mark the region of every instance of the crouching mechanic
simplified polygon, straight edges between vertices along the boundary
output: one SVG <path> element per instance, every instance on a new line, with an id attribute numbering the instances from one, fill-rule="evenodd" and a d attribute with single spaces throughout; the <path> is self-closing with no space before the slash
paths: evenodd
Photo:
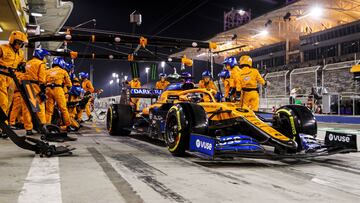
<path id="1" fill-rule="evenodd" d="M 227 70 L 222 70 L 218 75 L 218 76 L 222 82 L 224 87 L 224 95 L 225 101 L 229 101 L 227 100 L 225 99 L 227 98 L 231 98 L 229 97 L 230 95 L 230 89 L 234 87 L 233 81 L 231 80 L 230 79 L 230 72 Z"/>
<path id="2" fill-rule="evenodd" d="M 46 103 L 46 122 L 51 124 L 51 119 L 53 114 L 54 108 L 55 101 L 61 113 L 64 127 L 68 130 L 71 123 L 66 101 L 64 89 L 63 87 L 71 88 L 72 84 L 69 75 L 65 69 L 66 63 L 63 58 L 59 57 L 55 57 L 52 64 L 52 68 L 47 70 L 46 79 L 46 94 L 47 98 Z"/>
<path id="3" fill-rule="evenodd" d="M 85 96 L 90 97 L 87 101 L 85 108 L 80 108 L 79 112 L 78 113 L 78 121 L 83 122 L 82 120 L 82 116 L 84 109 L 88 118 L 87 122 L 92 120 L 91 110 L 90 109 L 90 105 L 92 101 L 91 93 L 95 92 L 94 91 L 94 88 L 90 80 L 88 79 L 89 75 L 89 74 L 84 72 L 80 72 L 79 75 L 79 77 L 81 84 L 82 89 L 85 91 Z"/>
<path id="4" fill-rule="evenodd" d="M 202 80 L 199 81 L 198 86 L 200 88 L 206 89 L 212 91 L 214 96 L 215 94 L 219 91 L 218 90 L 215 84 L 211 79 L 211 75 L 210 71 L 204 71 L 202 74 Z M 204 100 L 204 102 L 209 102 L 210 100 L 210 98 L 209 97 L 205 95 Z"/>
<path id="5" fill-rule="evenodd" d="M 166 80 L 166 75 L 165 73 L 161 73 L 159 74 L 160 80 L 156 82 L 155 88 L 158 89 L 163 90 L 171 83 Z"/>
<path id="6" fill-rule="evenodd" d="M 46 71 L 46 64 L 44 60 L 45 56 L 50 55 L 50 54 L 46 49 L 36 48 L 33 54 L 33 58 L 27 62 L 26 67 L 26 74 L 22 74 L 18 76 L 19 79 L 24 80 L 28 80 L 31 84 L 35 93 L 37 102 L 39 105 L 39 112 L 37 113 L 39 120 L 42 124 L 46 124 L 45 113 L 45 103 L 46 97 L 45 93 Z M 15 125 L 16 119 L 21 111 L 22 113 L 24 126 L 27 135 L 33 135 L 32 128 L 33 130 L 33 125 L 31 115 L 19 91 L 15 90 L 12 110 L 10 116 L 10 125 Z"/>
<path id="7" fill-rule="evenodd" d="M 19 67 L 24 67 L 21 65 L 25 64 L 24 53 L 21 49 L 28 41 L 26 34 L 20 31 L 13 31 L 10 35 L 8 44 L 4 44 L 0 45 L 0 71 L 7 72 L 7 70 L 1 68 L 1 66 L 8 67 L 15 69 Z M 0 108 L 6 113 L 8 112 L 9 104 L 8 94 L 8 90 L 9 86 L 14 86 L 12 79 L 4 75 L 0 74 Z M 1 137 L 4 136 L 0 132 Z"/>
<path id="8" fill-rule="evenodd" d="M 83 96 L 85 91 L 82 89 L 79 83 L 73 83 L 73 85 L 70 89 L 68 93 L 68 101 L 67 105 L 70 117 L 72 130 L 76 131 L 81 127 L 79 123 L 76 121 L 77 111 L 77 107 L 76 109 L 77 104 L 81 101 L 82 96 Z M 74 82 L 77 78 L 72 80 Z"/>
<path id="9" fill-rule="evenodd" d="M 139 79 L 140 78 L 135 77 L 129 82 L 130 89 L 131 88 L 141 88 L 141 83 Z M 135 110 L 138 110 L 139 104 L 139 99 L 137 98 L 131 98 L 131 103 L 134 107 Z"/>
<path id="10" fill-rule="evenodd" d="M 242 70 L 240 77 L 240 79 L 242 90 L 242 105 L 245 106 L 249 107 L 250 109 L 254 111 L 258 111 L 259 105 L 259 101 L 258 84 L 260 84 L 266 87 L 267 83 L 260 74 L 258 70 L 252 67 L 252 61 L 251 57 L 247 55 L 243 55 L 240 59 L 240 66 Z"/>
<path id="11" fill-rule="evenodd" d="M 231 81 L 230 84 L 231 84 L 228 96 L 226 98 L 227 101 L 231 101 L 231 98 L 235 96 L 235 100 L 238 102 L 240 102 L 241 92 L 241 82 L 240 80 L 241 70 L 238 65 L 237 61 L 235 57 L 229 57 L 225 59 L 223 63 L 225 66 L 226 70 L 228 70 L 230 74 L 230 76 L 229 80 Z"/>

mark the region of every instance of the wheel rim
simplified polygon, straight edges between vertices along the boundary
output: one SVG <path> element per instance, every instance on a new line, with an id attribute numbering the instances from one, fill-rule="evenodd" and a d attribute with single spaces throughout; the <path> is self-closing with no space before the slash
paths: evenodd
<path id="1" fill-rule="evenodd" d="M 178 140 L 179 130 L 178 121 L 177 123 L 177 118 L 175 116 L 171 116 L 169 119 L 169 120 L 168 124 L 166 128 L 167 133 L 167 139 L 169 144 L 173 144 L 177 142 Z"/>

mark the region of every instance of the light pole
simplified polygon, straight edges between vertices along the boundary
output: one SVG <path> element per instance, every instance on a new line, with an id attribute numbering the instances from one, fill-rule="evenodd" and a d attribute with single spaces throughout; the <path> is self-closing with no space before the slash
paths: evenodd
<path id="1" fill-rule="evenodd" d="M 163 70 L 162 72 L 165 73 L 165 65 L 166 65 L 165 61 L 162 61 L 161 64 L 161 66 Z"/>
<path id="2" fill-rule="evenodd" d="M 149 80 L 149 76 L 148 78 L 149 73 L 149 69 L 151 68 L 147 67 L 145 69 L 147 81 L 148 84 Z"/>
<path id="3" fill-rule="evenodd" d="M 119 87 L 120 90 L 120 79 L 118 78 L 116 79 L 117 87 Z M 117 89 L 116 87 L 116 91 L 117 93 Z"/>
<path id="4" fill-rule="evenodd" d="M 119 83 L 118 80 L 119 80 L 118 77 L 119 79 L 119 74 L 115 73 L 112 73 L 112 78 L 114 79 L 110 81 L 112 81 L 111 84 L 115 82 L 115 80 L 118 84 Z M 115 86 L 115 94 L 117 92 L 117 88 Z M 111 88 L 112 89 L 113 89 L 112 85 Z"/>
<path id="5" fill-rule="evenodd" d="M 112 85 L 114 81 L 112 80 L 110 80 L 109 83 L 111 92 L 111 96 L 113 96 Z"/>

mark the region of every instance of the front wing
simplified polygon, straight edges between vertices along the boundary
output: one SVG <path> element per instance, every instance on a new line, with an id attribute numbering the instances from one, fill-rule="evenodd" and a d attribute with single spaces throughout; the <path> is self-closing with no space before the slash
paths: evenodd
<path id="1" fill-rule="evenodd" d="M 194 155 L 204 159 L 213 160 L 218 159 L 240 157 L 247 158 L 251 158 L 270 159 L 275 160 L 292 158 L 293 159 L 300 159 L 316 157 L 323 156 L 327 156 L 335 154 L 344 153 L 354 152 L 358 151 L 358 147 L 356 144 L 351 146 L 347 146 L 331 143 L 333 144 L 323 143 L 319 142 L 319 147 L 315 150 L 311 150 L 294 153 L 274 153 L 274 149 L 267 146 L 263 146 L 251 137 L 244 135 L 234 135 L 218 137 L 209 137 L 209 136 L 192 133 L 190 136 L 189 145 L 189 152 Z"/>

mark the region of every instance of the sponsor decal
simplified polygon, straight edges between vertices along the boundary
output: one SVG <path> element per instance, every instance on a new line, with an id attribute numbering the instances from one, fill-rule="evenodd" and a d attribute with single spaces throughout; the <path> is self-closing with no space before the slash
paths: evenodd
<path id="1" fill-rule="evenodd" d="M 198 139 L 196 141 L 196 146 L 197 148 L 201 148 L 206 150 L 210 150 L 211 151 L 213 146 L 211 145 L 213 144 L 205 141 L 202 141 Z"/>
<path id="2" fill-rule="evenodd" d="M 291 116 L 290 118 L 290 122 L 293 136 L 294 135 L 298 134 L 297 133 L 294 120 L 293 116 Z"/>
<path id="3" fill-rule="evenodd" d="M 341 133 L 337 132 L 326 131 L 325 140 L 325 145 L 332 146 L 343 147 L 349 149 L 357 149 L 357 143 L 356 134 Z"/>
<path id="4" fill-rule="evenodd" d="M 244 135 L 235 135 L 233 136 L 220 137 L 219 139 L 219 143 L 218 141 L 217 146 L 235 145 L 250 144 L 260 145 L 255 141 L 255 140 L 248 136 Z"/>
<path id="5" fill-rule="evenodd" d="M 162 90 L 155 89 L 153 90 L 149 89 L 135 88 L 130 90 L 131 94 L 142 95 L 160 95 L 162 92 Z"/>
<path id="6" fill-rule="evenodd" d="M 331 133 L 330 133 L 328 137 L 329 139 L 329 141 L 336 141 L 348 143 L 350 142 L 350 137 L 347 135 L 342 136 L 340 135 L 335 135 Z"/>
<path id="7" fill-rule="evenodd" d="M 203 136 L 201 135 L 191 134 L 190 139 L 190 148 L 189 146 L 190 151 L 200 152 L 200 153 L 212 156 L 214 155 L 215 147 L 215 140 L 209 137 Z"/>

